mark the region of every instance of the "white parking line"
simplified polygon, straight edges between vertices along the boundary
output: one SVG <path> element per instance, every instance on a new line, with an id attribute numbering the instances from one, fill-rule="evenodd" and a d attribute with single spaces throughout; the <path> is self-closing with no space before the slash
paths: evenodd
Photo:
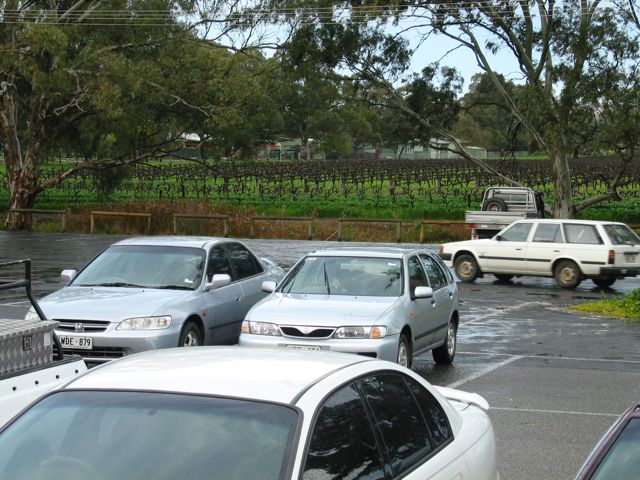
<path id="1" fill-rule="evenodd" d="M 458 354 L 487 356 L 502 357 L 500 356 L 508 357 L 512 357 L 516 359 L 520 359 L 524 358 L 528 359 L 549 360 L 564 360 L 584 362 L 584 361 L 593 362 L 616 363 L 640 364 L 640 360 L 607 359 L 588 358 L 578 357 L 565 357 L 551 356 L 529 355 L 521 355 L 501 353 L 483 352 L 473 352 L 457 351 Z"/>
<path id="2" fill-rule="evenodd" d="M 531 409 L 529 408 L 501 407 L 490 406 L 490 410 L 509 411 L 531 413 L 556 414 L 564 414 L 575 415 L 592 416 L 611 417 L 618 418 L 622 413 L 609 413 L 587 412 L 568 411 L 560 410 Z"/>
<path id="3" fill-rule="evenodd" d="M 460 323 L 463 325 L 471 324 L 475 322 L 481 321 L 495 316 L 529 307 L 536 306 L 551 306 L 551 304 L 547 302 L 527 302 L 512 307 L 508 307 L 500 309 L 494 309 L 490 312 L 474 316 L 473 314 L 466 313 L 473 318 L 471 319 Z"/>
<path id="4" fill-rule="evenodd" d="M 467 377 L 458 380 L 447 385 L 446 386 L 450 388 L 456 388 L 461 385 L 470 381 L 474 380 L 511 363 L 521 358 L 522 357 L 517 356 L 513 356 L 506 359 L 501 362 L 488 367 Z"/>
<path id="5" fill-rule="evenodd" d="M 4 303 L 0 304 L 0 307 L 7 307 L 22 306 L 30 304 L 30 302 L 28 301 L 17 301 L 19 302 Z"/>

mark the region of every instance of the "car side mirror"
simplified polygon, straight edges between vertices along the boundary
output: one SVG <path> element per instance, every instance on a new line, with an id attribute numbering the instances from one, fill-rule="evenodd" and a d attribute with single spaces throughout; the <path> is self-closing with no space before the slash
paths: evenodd
<path id="1" fill-rule="evenodd" d="M 423 286 L 419 286 L 415 288 L 414 294 L 414 298 L 418 299 L 419 298 L 429 298 L 433 297 L 433 289 L 430 287 Z"/>
<path id="2" fill-rule="evenodd" d="M 497 241 L 501 241 L 502 240 L 502 236 L 498 234 L 499 235 L 497 235 L 493 238 Z"/>
<path id="3" fill-rule="evenodd" d="M 228 285 L 231 283 L 231 279 L 230 275 L 226 274 L 214 274 L 211 280 L 205 284 L 205 291 L 209 291 L 217 289 Z"/>
<path id="4" fill-rule="evenodd" d="M 267 293 L 271 293 L 275 291 L 277 285 L 275 281 L 263 281 L 261 285 L 261 289 L 262 291 Z"/>
<path id="5" fill-rule="evenodd" d="M 67 283 L 69 282 L 76 276 L 77 272 L 75 269 L 66 269 L 62 271 L 60 276 L 61 280 Z"/>

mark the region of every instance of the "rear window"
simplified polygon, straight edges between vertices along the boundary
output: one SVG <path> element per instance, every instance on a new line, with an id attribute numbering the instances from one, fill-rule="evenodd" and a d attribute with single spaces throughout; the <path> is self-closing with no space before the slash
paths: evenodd
<path id="1" fill-rule="evenodd" d="M 607 224 L 602 226 L 603 227 L 609 238 L 612 244 L 617 245 L 621 245 L 628 244 L 635 245 L 640 244 L 640 237 L 632 230 L 627 225 L 619 224 Z"/>

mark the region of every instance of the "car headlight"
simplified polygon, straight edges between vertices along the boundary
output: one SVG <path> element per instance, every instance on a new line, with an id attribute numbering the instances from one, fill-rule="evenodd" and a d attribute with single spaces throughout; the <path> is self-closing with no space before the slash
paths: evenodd
<path id="1" fill-rule="evenodd" d="M 151 316 L 147 317 L 137 317 L 125 319 L 117 326 L 117 330 L 155 330 L 168 328 L 171 324 L 172 320 L 172 316 Z"/>
<path id="2" fill-rule="evenodd" d="M 334 334 L 334 338 L 343 339 L 376 339 L 385 337 L 387 332 L 386 326 L 347 326 L 345 327 L 341 327 L 336 330 Z"/>
<path id="3" fill-rule="evenodd" d="M 280 332 L 278 327 L 276 324 L 263 322 L 248 321 L 244 320 L 242 324 L 242 333 L 260 335 L 276 336 L 280 336 Z"/>
<path id="4" fill-rule="evenodd" d="M 29 321 L 30 322 L 35 321 L 39 321 L 41 320 L 39 316 L 33 308 L 32 308 L 30 309 L 29 309 L 24 318 L 25 321 Z"/>

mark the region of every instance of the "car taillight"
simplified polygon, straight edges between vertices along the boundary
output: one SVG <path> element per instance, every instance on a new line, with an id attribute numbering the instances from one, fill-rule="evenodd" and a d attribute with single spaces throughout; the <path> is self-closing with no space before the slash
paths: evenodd
<path id="1" fill-rule="evenodd" d="M 443 253 L 444 251 L 444 245 L 441 244 L 439 248 L 439 253 Z"/>
<path id="2" fill-rule="evenodd" d="M 608 263 L 609 265 L 613 265 L 615 262 L 615 250 L 609 250 L 608 257 Z"/>
<path id="3" fill-rule="evenodd" d="M 477 228 L 477 224 L 472 223 L 469 223 L 465 224 L 466 228 L 469 229 L 473 229 Z"/>

